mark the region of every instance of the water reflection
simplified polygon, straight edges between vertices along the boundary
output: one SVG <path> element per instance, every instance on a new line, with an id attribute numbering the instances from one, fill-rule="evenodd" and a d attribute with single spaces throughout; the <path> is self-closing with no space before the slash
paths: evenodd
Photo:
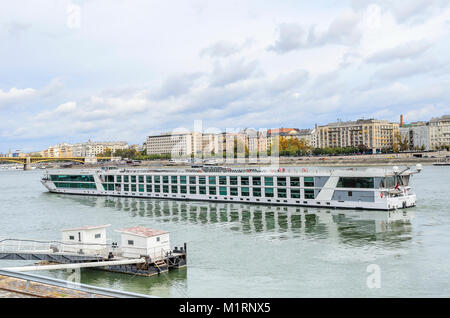
<path id="1" fill-rule="evenodd" d="M 311 239 L 324 239 L 335 240 L 343 244 L 361 246 L 374 241 L 378 241 L 390 244 L 397 244 L 411 239 L 411 220 L 414 216 L 414 212 L 410 210 L 386 211 L 368 211 L 325 209 L 285 206 L 272 206 L 235 203 L 223 203 L 148 199 L 109 197 L 84 197 L 60 195 L 61 198 L 72 200 L 79 204 L 96 208 L 109 208 L 126 212 L 132 217 L 147 217 L 162 222 L 202 224 L 224 228 L 250 235 L 262 235 L 267 234 L 280 239 L 286 239 L 300 237 Z"/>
<path id="2" fill-rule="evenodd" d="M 108 272 L 92 269 L 82 269 L 80 277 L 80 282 L 86 284 L 98 286 L 106 288 L 117 289 L 138 293 L 152 295 L 162 297 L 187 297 L 187 269 L 175 270 L 165 274 L 149 277 L 139 276 Z M 73 275 L 73 270 L 61 271 L 41 272 L 41 274 L 60 279 L 67 280 Z"/>

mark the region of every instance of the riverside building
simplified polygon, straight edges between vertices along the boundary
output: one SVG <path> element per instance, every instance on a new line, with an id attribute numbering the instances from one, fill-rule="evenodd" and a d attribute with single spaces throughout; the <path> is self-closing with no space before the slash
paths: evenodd
<path id="1" fill-rule="evenodd" d="M 338 122 L 316 127 L 317 135 L 317 139 L 316 140 L 318 148 L 332 147 L 357 147 L 360 145 L 364 145 L 369 149 L 371 149 L 374 153 L 383 149 L 388 149 L 392 148 L 395 140 L 395 136 L 399 133 L 399 124 L 384 120 L 366 119 L 368 120 L 361 119 L 356 121 Z"/>

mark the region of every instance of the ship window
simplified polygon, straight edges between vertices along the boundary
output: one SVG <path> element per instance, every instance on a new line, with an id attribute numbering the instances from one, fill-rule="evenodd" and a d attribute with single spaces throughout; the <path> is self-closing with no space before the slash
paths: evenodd
<path id="1" fill-rule="evenodd" d="M 253 196 L 256 197 L 261 197 L 261 188 L 253 188 Z"/>
<path id="2" fill-rule="evenodd" d="M 300 198 L 300 189 L 291 189 L 291 198 Z"/>
<path id="3" fill-rule="evenodd" d="M 127 183 L 129 182 L 129 177 L 130 176 L 126 175 L 124 177 L 124 182 Z"/>
<path id="4" fill-rule="evenodd" d="M 147 190 L 147 192 L 152 192 L 152 185 L 147 184 L 146 188 Z"/>
<path id="5" fill-rule="evenodd" d="M 162 192 L 161 191 L 160 185 L 155 185 L 154 188 L 154 192 L 158 193 Z"/>
<path id="6" fill-rule="evenodd" d="M 241 185 L 249 185 L 249 177 L 241 177 Z"/>
<path id="7" fill-rule="evenodd" d="M 163 193 L 169 193 L 169 186 L 167 185 L 163 185 Z"/>
<path id="8" fill-rule="evenodd" d="M 139 184 L 139 192 L 145 192 L 145 185 L 143 184 Z"/>
<path id="9" fill-rule="evenodd" d="M 187 193 L 187 186 L 180 186 L 180 193 L 185 194 Z"/>
<path id="10" fill-rule="evenodd" d="M 122 182 L 122 178 L 119 174 L 117 177 L 116 175 L 116 182 L 121 183 Z"/>
<path id="11" fill-rule="evenodd" d="M 337 186 L 339 188 L 374 188 L 374 178 L 372 177 L 340 177 Z"/>
<path id="12" fill-rule="evenodd" d="M 209 187 L 209 194 L 212 195 L 216 195 L 216 187 Z"/>
<path id="13" fill-rule="evenodd" d="M 113 183 L 114 181 L 114 175 L 107 175 L 106 178 L 106 182 L 110 182 Z"/>
<path id="14" fill-rule="evenodd" d="M 204 184 L 202 185 L 206 184 L 206 177 L 204 176 L 199 176 L 199 184 Z"/>
<path id="15" fill-rule="evenodd" d="M 230 195 L 233 196 L 238 196 L 238 188 L 234 187 L 231 187 L 230 190 Z"/>
<path id="16" fill-rule="evenodd" d="M 278 197 L 281 198 L 286 198 L 287 196 L 287 189 L 283 188 L 279 188 L 277 189 Z"/>
<path id="17" fill-rule="evenodd" d="M 252 182 L 253 180 L 253 185 L 259 185 L 257 186 L 261 185 L 261 177 L 253 177 L 252 180 L 253 178 Z"/>
<path id="18" fill-rule="evenodd" d="M 131 176 L 131 181 L 132 183 L 136 183 L 136 176 Z"/>
<path id="19" fill-rule="evenodd" d="M 190 188 L 190 194 L 196 194 L 197 192 L 196 188 L 197 187 L 193 186 L 188 187 Z"/>
<path id="20" fill-rule="evenodd" d="M 161 182 L 161 178 L 160 180 L 161 176 L 154 176 L 154 183 L 160 183 Z"/>
<path id="21" fill-rule="evenodd" d="M 71 181 L 90 182 L 95 182 L 94 177 L 91 175 L 50 175 L 50 180 L 53 181 Z"/>
<path id="22" fill-rule="evenodd" d="M 300 185 L 300 178 L 298 177 L 291 177 L 290 179 L 290 183 L 292 187 L 299 187 Z"/>
<path id="23" fill-rule="evenodd" d="M 171 183 L 173 184 L 177 184 L 178 181 L 178 177 L 176 176 L 171 176 Z"/>
<path id="24" fill-rule="evenodd" d="M 136 191 L 136 186 L 137 185 L 133 184 L 131 186 L 131 191 L 134 192 Z"/>
<path id="25" fill-rule="evenodd" d="M 315 199 L 315 193 L 313 189 L 306 189 L 304 190 L 305 196 L 304 195 L 305 199 Z"/>
<path id="26" fill-rule="evenodd" d="M 124 191 L 129 191 L 129 184 L 124 184 Z"/>
<path id="27" fill-rule="evenodd" d="M 189 184 L 196 184 L 196 176 L 190 176 L 189 179 Z"/>
<path id="28" fill-rule="evenodd" d="M 206 187 L 204 186 L 200 186 L 199 189 L 199 193 L 202 194 L 207 194 L 206 191 Z"/>
<path id="29" fill-rule="evenodd" d="M 219 190 L 220 195 L 225 195 L 223 196 L 227 195 L 227 187 L 220 187 Z"/>
<path id="30" fill-rule="evenodd" d="M 169 176 L 163 176 L 163 182 L 164 184 L 168 184 L 169 182 Z"/>
<path id="31" fill-rule="evenodd" d="M 174 185 L 172 185 L 171 189 L 172 193 L 178 193 L 178 186 Z"/>
<path id="32" fill-rule="evenodd" d="M 242 187 L 241 190 L 241 195 L 244 196 L 250 196 L 250 191 L 248 187 Z"/>
<path id="33" fill-rule="evenodd" d="M 97 239 L 101 238 L 101 234 L 95 234 L 95 239 Z"/>
<path id="34" fill-rule="evenodd" d="M 157 237 L 156 240 L 158 242 L 160 242 L 160 237 Z"/>
<path id="35" fill-rule="evenodd" d="M 265 180 L 265 186 L 273 186 L 273 177 L 266 177 L 264 178 Z"/>
<path id="36" fill-rule="evenodd" d="M 352 191 L 348 191 L 348 196 L 351 197 L 352 197 Z"/>
<path id="37" fill-rule="evenodd" d="M 134 245 L 134 241 L 132 240 L 128 240 L 128 245 Z"/>
<path id="38" fill-rule="evenodd" d="M 152 176 L 146 176 L 146 182 L 148 183 L 152 183 Z"/>
<path id="39" fill-rule="evenodd" d="M 94 183 L 66 183 L 56 182 L 54 183 L 57 188 L 67 188 L 84 189 L 97 189 L 96 184 Z"/>
<path id="40" fill-rule="evenodd" d="M 74 240 L 75 239 L 74 236 L 69 236 L 70 241 L 71 240 Z"/>
<path id="41" fill-rule="evenodd" d="M 145 176 L 141 175 L 138 177 L 139 183 L 144 183 L 144 177 Z"/>
<path id="42" fill-rule="evenodd" d="M 277 180 L 277 185 L 280 186 L 286 186 L 286 177 L 278 177 Z"/>
<path id="43" fill-rule="evenodd" d="M 214 185 L 216 184 L 216 177 L 214 176 L 210 176 L 209 179 L 209 184 Z"/>
<path id="44" fill-rule="evenodd" d="M 304 186 L 307 187 L 314 187 L 314 177 L 304 177 Z"/>
<path id="45" fill-rule="evenodd" d="M 230 176 L 230 185 L 236 185 L 238 184 L 238 180 L 237 176 Z"/>
<path id="46" fill-rule="evenodd" d="M 219 179 L 219 184 L 222 185 L 226 185 L 227 183 L 227 177 L 225 176 L 220 176 Z"/>
<path id="47" fill-rule="evenodd" d="M 274 189 L 272 188 L 265 188 L 265 197 L 274 197 Z"/>

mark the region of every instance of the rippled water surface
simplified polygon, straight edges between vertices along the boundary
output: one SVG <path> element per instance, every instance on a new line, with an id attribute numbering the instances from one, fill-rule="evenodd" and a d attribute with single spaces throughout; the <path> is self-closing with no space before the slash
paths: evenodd
<path id="1" fill-rule="evenodd" d="M 113 224 L 108 230 L 109 239 L 119 240 L 115 229 L 138 225 L 170 231 L 172 246 L 188 243 L 188 268 L 149 278 L 84 269 L 81 273 L 81 281 L 85 283 L 166 297 L 372 297 L 380 296 L 399 297 L 450 297 L 450 167 L 425 167 L 422 173 L 413 177 L 413 185 L 418 197 L 418 207 L 404 211 L 380 212 L 265 206 L 226 203 L 222 204 L 145 199 L 70 196 L 47 193 L 40 183 L 41 171 L 22 171 L 0 172 L 0 238 L 60 239 L 60 229 L 86 225 Z M 367 268 L 372 264 L 378 265 L 381 272 L 381 288 L 368 288 L 366 282 L 369 275 Z M 1 267 L 29 264 L 19 261 L 0 261 Z M 69 274 L 60 270 L 41 274 L 63 278 Z"/>

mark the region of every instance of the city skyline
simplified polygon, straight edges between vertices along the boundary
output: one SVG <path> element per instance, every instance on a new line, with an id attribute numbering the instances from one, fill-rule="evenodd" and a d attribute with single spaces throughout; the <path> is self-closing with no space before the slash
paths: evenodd
<path id="1" fill-rule="evenodd" d="M 401 114 L 398 122 L 391 122 L 387 120 L 374 118 L 360 118 L 348 121 L 339 120 L 322 125 L 315 124 L 315 128 L 283 127 L 277 127 L 256 129 L 252 128 L 226 129 L 222 131 L 218 128 L 204 127 L 201 121 L 194 122 L 193 129 L 182 128 L 171 131 L 163 131 L 145 136 L 143 142 L 131 143 L 127 141 L 111 140 L 105 141 L 91 140 L 68 143 L 63 140 L 51 145 L 45 145 L 46 149 L 29 151 L 28 154 L 39 153 L 45 157 L 55 157 L 46 155 L 45 152 L 72 152 L 72 150 L 62 150 L 58 148 L 81 146 L 91 148 L 97 148 L 96 155 L 100 154 L 111 145 L 113 150 L 140 147 L 149 151 L 148 144 L 149 138 L 161 137 L 168 143 L 162 146 L 166 153 L 168 148 L 180 136 L 198 134 L 206 136 L 220 135 L 241 136 L 246 135 L 249 140 L 264 138 L 267 144 L 262 151 L 270 148 L 271 136 L 284 135 L 306 140 L 311 148 L 337 147 L 340 143 L 328 145 L 324 144 L 324 140 L 320 141 L 322 133 L 340 127 L 344 133 L 348 125 L 356 126 L 362 128 L 369 123 L 378 123 L 382 129 L 389 128 L 384 124 L 389 124 L 390 129 L 397 127 L 400 139 L 408 138 L 411 145 L 410 150 L 424 146 L 424 151 L 450 145 L 449 133 L 450 115 L 444 115 L 440 117 L 432 117 L 428 120 L 414 121 L 405 121 L 405 116 Z M 385 144 L 380 148 L 391 148 L 394 142 L 399 142 L 395 136 L 395 131 L 391 132 L 390 140 L 384 140 Z M 26 154 L 16 147 L 14 151 L 10 148 L 6 153 L 0 152 L 0 157 L 7 154 L 24 155 Z M 79 151 L 92 152 L 92 150 L 82 150 L 78 149 L 76 157 L 84 156 Z M 152 149 L 148 154 L 161 154 L 156 149 Z M 345 142 L 354 146 L 360 145 L 349 140 Z M 361 145 L 370 146 L 366 141 L 362 139 Z M 420 130 L 420 136 L 412 136 L 407 134 L 416 134 Z M 60 157 L 73 157 L 69 154 Z M 418 138 L 421 140 L 416 142 L 412 141 Z M 206 143 L 212 143 L 211 139 Z M 336 134 L 333 138 L 339 137 Z M 345 139 L 350 136 L 346 135 Z"/>
<path id="2" fill-rule="evenodd" d="M 407 122 L 424 120 L 450 113 L 450 57 L 446 54 L 450 44 L 450 9 L 448 1 L 373 1 L 359 0 L 338 2 L 329 0 L 313 3 L 248 1 L 215 3 L 203 1 L 166 2 L 146 1 L 123 2 L 98 0 L 86 1 L 33 2 L 24 0 L 5 4 L 0 13 L 0 38 L 3 46 L 0 52 L 0 153 L 18 149 L 24 152 L 36 151 L 63 141 L 73 143 L 85 140 L 126 140 L 131 144 L 141 144 L 147 135 L 172 130 L 201 119 L 206 127 L 229 128 L 261 128 L 290 127 L 313 128 L 315 123 L 322 124 L 359 118 L 377 118 L 397 122 L 399 114 L 404 114 Z"/>

